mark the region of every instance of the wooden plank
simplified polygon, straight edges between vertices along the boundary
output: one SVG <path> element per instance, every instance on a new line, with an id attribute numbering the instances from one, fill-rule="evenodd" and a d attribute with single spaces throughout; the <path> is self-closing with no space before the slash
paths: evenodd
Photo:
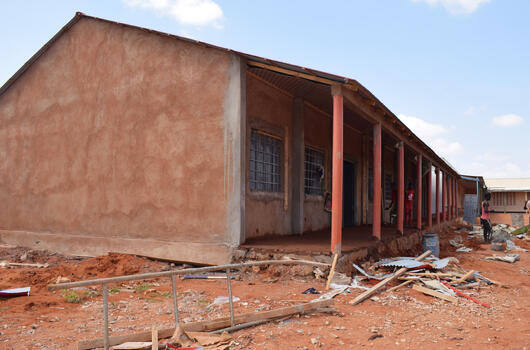
<path id="1" fill-rule="evenodd" d="M 153 325 L 152 327 L 151 338 L 152 346 L 152 350 L 158 350 L 158 330 L 156 325 Z"/>
<path id="2" fill-rule="evenodd" d="M 331 268 L 329 273 L 328 278 L 326 285 L 326 290 L 329 290 L 329 287 L 334 274 L 334 272 L 338 257 L 338 253 L 336 253 L 333 260 Z"/>
<path id="3" fill-rule="evenodd" d="M 412 280 L 408 280 L 400 284 L 389 289 L 387 292 L 391 292 L 412 282 L 414 281 Z"/>
<path id="4" fill-rule="evenodd" d="M 407 268 L 401 268 L 393 275 L 383 280 L 368 290 L 364 292 L 351 301 L 350 302 L 351 305 L 355 305 L 363 301 L 379 290 L 384 286 L 390 282 L 396 279 L 406 272 L 407 272 Z M 421 261 L 432 253 L 428 250 L 413 260 Z"/>
<path id="5" fill-rule="evenodd" d="M 456 279 L 456 283 L 460 283 L 464 282 L 474 274 L 475 272 L 474 270 L 470 270 L 470 271 L 466 273 L 466 274 L 462 276 L 457 280 Z"/>
<path id="6" fill-rule="evenodd" d="M 299 304 L 274 310 L 255 313 L 250 313 L 235 315 L 234 319 L 236 324 L 239 324 L 266 319 L 275 319 L 306 312 L 312 310 L 316 310 L 323 307 L 327 307 L 333 304 L 333 299 L 317 301 Z M 224 317 L 224 318 L 181 324 L 181 328 L 185 331 L 200 332 L 206 332 L 228 327 L 230 326 L 230 317 Z M 150 341 L 152 337 L 152 331 L 115 336 L 110 337 L 108 345 L 112 346 L 128 342 L 135 342 Z M 77 345 L 77 350 L 85 350 L 103 347 L 103 337 L 96 339 L 79 341 Z M 163 329 L 158 329 L 158 339 L 170 338 L 175 332 L 175 327 Z"/>
<path id="7" fill-rule="evenodd" d="M 413 289 L 428 295 L 432 296 L 451 302 L 456 303 L 458 299 L 455 297 L 443 294 L 427 288 L 416 285 L 413 285 Z"/>

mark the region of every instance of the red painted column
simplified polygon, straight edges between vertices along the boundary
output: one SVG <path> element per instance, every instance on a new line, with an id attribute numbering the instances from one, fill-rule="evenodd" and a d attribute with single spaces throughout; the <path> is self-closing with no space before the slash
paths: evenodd
<path id="1" fill-rule="evenodd" d="M 404 172 L 404 146 L 401 141 L 398 150 L 398 194 L 397 198 L 398 202 L 397 213 L 397 231 L 403 235 L 404 229 L 404 205 L 405 195 Z"/>
<path id="2" fill-rule="evenodd" d="M 381 238 L 381 168 L 382 144 L 381 125 L 382 124 L 378 123 L 373 126 L 373 202 L 372 215 L 373 213 L 372 222 L 372 235 L 380 240 Z"/>
<path id="3" fill-rule="evenodd" d="M 449 189 L 451 192 L 451 199 L 449 202 L 451 206 L 449 212 L 449 219 L 452 220 L 454 219 L 455 215 L 454 216 L 455 210 L 454 212 L 455 206 L 455 190 L 454 192 L 455 186 L 452 184 L 454 183 L 454 179 L 455 178 L 451 177 L 450 186 L 449 184 Z"/>
<path id="4" fill-rule="evenodd" d="M 429 163 L 429 174 L 427 177 L 427 226 L 431 231 L 432 227 L 432 165 L 433 164 Z"/>
<path id="5" fill-rule="evenodd" d="M 455 190 L 455 219 L 458 218 L 458 182 L 455 177 L 455 184 L 454 182 Z"/>
<path id="6" fill-rule="evenodd" d="M 331 249 L 333 253 L 340 254 L 341 250 L 342 232 L 342 219 L 343 171 L 343 98 L 341 89 L 332 88 L 333 100 L 333 146 L 332 169 L 332 197 L 331 244 Z"/>
<path id="7" fill-rule="evenodd" d="M 420 153 L 418 156 L 417 166 L 416 195 L 417 223 L 416 225 L 417 229 L 421 230 L 422 226 L 422 156 Z"/>
<path id="8" fill-rule="evenodd" d="M 450 177 L 447 180 L 447 190 L 448 192 L 447 203 L 448 208 L 447 209 L 447 218 L 450 222 L 453 218 L 453 179 L 454 178 Z"/>
<path id="9" fill-rule="evenodd" d="M 436 168 L 436 191 L 435 196 L 436 200 L 435 202 L 436 220 L 436 224 L 439 225 L 440 223 L 440 169 L 438 168 Z"/>
<path id="10" fill-rule="evenodd" d="M 447 219 L 447 215 L 446 217 L 447 212 L 446 208 L 447 200 L 447 188 L 446 183 L 447 185 L 447 179 L 445 171 L 443 174 L 442 172 L 442 220 L 444 223 Z"/>

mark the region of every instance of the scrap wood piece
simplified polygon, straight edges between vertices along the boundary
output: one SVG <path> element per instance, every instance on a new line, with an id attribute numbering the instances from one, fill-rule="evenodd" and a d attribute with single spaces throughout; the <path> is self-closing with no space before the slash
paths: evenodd
<path id="1" fill-rule="evenodd" d="M 487 308 L 490 308 L 490 306 L 479 301 L 475 299 L 470 296 L 459 291 L 445 282 L 443 280 L 442 283 L 459 295 L 472 301 Z"/>
<path id="2" fill-rule="evenodd" d="M 428 295 L 432 296 L 451 302 L 456 303 L 458 299 L 455 297 L 440 293 L 435 291 L 428 288 L 422 287 L 418 285 L 413 285 L 413 289 Z"/>
<path id="3" fill-rule="evenodd" d="M 272 320 L 283 317 L 307 312 L 311 310 L 318 310 L 319 308 L 333 306 L 333 299 L 314 301 L 268 311 L 235 315 L 234 320 L 236 324 L 244 323 L 264 319 L 270 319 Z M 182 329 L 187 332 L 215 331 L 215 330 L 231 326 L 230 317 L 224 317 L 218 319 L 201 321 L 181 324 Z M 136 341 L 138 342 L 151 340 L 151 331 L 139 333 L 115 336 L 111 336 L 109 340 L 109 345 L 112 346 L 128 342 Z M 103 338 L 79 341 L 77 345 L 77 350 L 85 350 L 103 347 Z M 158 334 L 159 339 L 170 338 L 175 332 L 175 327 L 159 329 Z"/>
<path id="4" fill-rule="evenodd" d="M 187 332 L 182 329 L 180 324 L 175 330 L 174 334 L 171 338 L 169 342 L 171 343 L 175 343 L 181 346 L 186 347 L 186 349 L 193 347 L 200 347 L 201 349 L 216 350 L 224 350 L 230 348 L 233 343 L 232 337 L 228 334 L 226 332 L 222 334 L 214 334 L 202 332 Z"/>
<path id="5" fill-rule="evenodd" d="M 327 282 L 326 286 L 326 290 L 329 290 L 329 287 L 334 274 L 335 269 L 338 257 L 338 253 L 335 253 L 335 255 L 333 259 L 332 265 L 329 273 Z"/>
<path id="6" fill-rule="evenodd" d="M 408 280 L 402 283 L 387 290 L 387 292 L 391 292 L 409 284 L 415 280 L 410 279 L 412 280 Z"/>
<path id="7" fill-rule="evenodd" d="M 495 280 L 489 278 L 477 273 L 477 275 L 480 279 L 481 278 L 486 281 L 504 288 L 508 288 L 507 286 L 502 283 Z"/>
<path id="8" fill-rule="evenodd" d="M 152 342 L 127 342 L 122 344 L 114 346 L 114 350 L 137 350 L 148 349 L 152 347 Z"/>
<path id="9" fill-rule="evenodd" d="M 158 329 L 156 325 L 153 325 L 152 328 L 151 343 L 152 341 L 152 350 L 158 350 Z"/>
<path id="10" fill-rule="evenodd" d="M 466 273 L 466 274 L 462 276 L 457 280 L 456 279 L 455 283 L 460 283 L 464 282 L 468 279 L 474 275 L 475 271 L 476 270 L 471 270 Z"/>
<path id="11" fill-rule="evenodd" d="M 393 275 L 380 282 L 365 292 L 364 292 L 351 301 L 350 302 L 351 305 L 355 305 L 363 301 L 379 290 L 384 286 L 390 282 L 396 279 L 406 272 L 408 268 L 404 267 L 395 272 Z M 431 254 L 431 250 L 428 250 L 413 260 L 422 261 L 423 259 Z"/>
<path id="12" fill-rule="evenodd" d="M 44 268 L 49 267 L 49 264 L 47 263 L 43 264 L 35 263 L 17 263 L 6 261 L 1 261 L 0 263 L 0 267 L 18 266 L 21 267 L 29 267 Z"/>

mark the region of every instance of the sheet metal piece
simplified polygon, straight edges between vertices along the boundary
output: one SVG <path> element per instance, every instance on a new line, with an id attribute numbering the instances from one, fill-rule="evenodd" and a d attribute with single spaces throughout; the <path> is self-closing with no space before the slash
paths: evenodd
<path id="1" fill-rule="evenodd" d="M 369 278 L 372 279 L 378 280 L 382 280 L 391 276 L 393 274 L 377 275 L 379 276 L 374 275 L 371 275 L 365 272 L 362 268 L 355 264 L 353 264 L 353 267 L 357 269 L 360 273 Z"/>

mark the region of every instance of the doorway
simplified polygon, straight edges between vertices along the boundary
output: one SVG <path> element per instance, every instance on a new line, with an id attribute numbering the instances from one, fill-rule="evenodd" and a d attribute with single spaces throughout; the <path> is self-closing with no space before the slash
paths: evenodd
<path id="1" fill-rule="evenodd" d="M 354 163 L 348 161 L 344 161 L 343 168 L 343 227 L 349 227 L 354 226 L 355 222 L 355 167 Z"/>

